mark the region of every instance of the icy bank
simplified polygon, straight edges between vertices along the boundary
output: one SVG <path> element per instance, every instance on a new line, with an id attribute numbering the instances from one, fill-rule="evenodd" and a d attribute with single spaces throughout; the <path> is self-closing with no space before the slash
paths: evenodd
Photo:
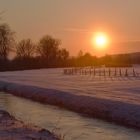
<path id="1" fill-rule="evenodd" d="M 55 136 L 48 131 L 44 129 L 42 129 L 38 127 L 34 127 L 28 124 L 29 125 L 25 125 L 23 122 L 19 121 L 18 121 L 12 116 L 7 112 L 2 110 L 0 110 L 0 140 L 28 140 L 26 139 L 31 140 L 42 140 L 40 139 L 45 140 L 58 140 Z"/>
<path id="2" fill-rule="evenodd" d="M 86 95 L 81 95 L 71 94 L 73 93 L 57 90 L 44 88 L 33 86 L 29 86 L 20 84 L 4 82 L 0 81 L 0 90 L 11 94 L 29 99 L 43 103 L 54 105 L 55 105 L 69 109 L 79 113 L 86 114 L 92 117 L 100 118 L 105 120 L 114 122 L 123 125 L 140 129 L 140 105 L 135 103 L 135 104 L 130 103 L 126 102 L 112 100 L 110 99 L 106 99 L 98 98 Z"/>

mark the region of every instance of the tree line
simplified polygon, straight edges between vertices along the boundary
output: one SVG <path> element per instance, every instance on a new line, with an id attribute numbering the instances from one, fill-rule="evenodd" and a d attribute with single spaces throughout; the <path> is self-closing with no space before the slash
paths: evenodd
<path id="1" fill-rule="evenodd" d="M 68 67 L 76 67 L 95 66 L 99 66 L 103 65 L 110 66 L 129 66 L 134 63 L 139 63 L 140 65 L 140 55 L 134 59 L 129 55 L 115 55 L 117 56 L 111 55 L 107 55 L 103 57 L 98 58 L 95 56 L 93 56 L 89 53 L 83 53 L 81 50 L 76 57 L 71 57 L 69 53 L 65 48 L 61 48 L 60 46 L 61 44 L 61 40 L 51 37 L 53 36 L 47 35 L 43 36 L 36 44 L 30 39 L 24 39 L 18 42 L 15 41 L 14 36 L 15 32 L 13 32 L 7 24 L 0 24 L 0 71 L 13 70 L 37 69 L 40 68 L 47 68 Z M 14 52 L 15 56 L 12 60 L 9 59 L 9 55 Z"/>
<path id="2" fill-rule="evenodd" d="M 49 35 L 47 35 L 41 38 L 37 44 L 33 43 L 31 39 L 24 39 L 18 42 L 17 43 L 14 39 L 14 33 L 7 24 L 1 24 L 0 27 L 0 69 L 2 70 L 9 69 L 13 70 L 18 69 L 27 69 L 47 67 L 59 67 L 66 66 L 66 63 L 69 57 L 69 52 L 64 48 L 60 48 L 61 42 L 59 39 L 56 39 Z M 15 57 L 11 60 L 9 60 L 9 57 L 10 53 L 14 53 L 15 55 Z"/>

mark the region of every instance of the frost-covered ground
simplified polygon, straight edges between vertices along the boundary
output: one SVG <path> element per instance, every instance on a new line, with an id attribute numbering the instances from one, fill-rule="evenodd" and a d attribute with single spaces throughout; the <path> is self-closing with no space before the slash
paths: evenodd
<path id="1" fill-rule="evenodd" d="M 0 82 L 0 88 L 6 91 L 16 95 L 21 96 L 28 98 L 45 103 L 53 104 L 61 106 L 73 110 L 77 112 L 89 114 L 89 115 L 100 118 L 112 121 L 129 126 L 136 127 L 140 129 L 140 77 L 135 77 L 131 76 L 125 77 L 126 76 L 119 77 L 111 76 L 113 77 L 105 76 L 107 77 L 102 76 L 84 75 L 63 75 L 63 69 L 44 69 L 42 70 L 35 70 L 12 72 L 0 72 L 0 81 L 4 81 L 7 83 Z M 135 67 L 136 72 L 140 74 L 140 67 Z M 133 71 L 130 67 L 128 71 Z M 25 84 L 27 86 L 21 86 Z M 122 70 L 125 71 L 125 68 Z M 9 84 L 14 83 L 16 84 Z"/>
<path id="2" fill-rule="evenodd" d="M 18 121 L 12 116 L 7 112 L 2 110 L 0 110 L 0 140 L 60 140 L 53 135 L 55 134 L 52 134 L 48 131 L 44 129 L 42 129 L 38 127 L 32 126 L 28 124 L 29 125 L 25 125 L 23 122 L 19 121 Z"/>

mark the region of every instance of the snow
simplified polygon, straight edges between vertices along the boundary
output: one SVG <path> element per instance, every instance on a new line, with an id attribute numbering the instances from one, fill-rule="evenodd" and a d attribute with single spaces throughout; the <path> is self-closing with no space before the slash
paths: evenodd
<path id="1" fill-rule="evenodd" d="M 25 124 L 22 122 L 17 120 L 7 112 L 2 110 L 0 110 L 0 140 L 28 140 L 26 139 L 30 140 L 34 140 L 32 139 L 38 140 L 42 140 L 40 139 L 47 140 L 59 140 L 55 135 L 44 129 L 34 126 L 33 126 L 29 124 Z"/>
<path id="2" fill-rule="evenodd" d="M 40 70 L 34 70 L 11 72 L 0 72 L 0 89 L 16 95 L 25 97 L 34 100 L 45 103 L 47 103 L 64 107 L 80 113 L 84 113 L 94 117 L 96 117 L 133 127 L 140 128 L 140 77 L 135 77 L 131 76 L 127 77 L 123 76 L 124 77 L 114 76 L 110 77 L 108 76 L 104 77 L 104 76 L 82 75 L 63 75 L 63 69 L 42 69 Z M 137 66 L 135 69 L 140 74 L 140 67 Z M 132 71 L 132 69 L 128 67 L 128 71 Z M 124 70 L 125 72 L 125 68 L 121 68 Z"/>

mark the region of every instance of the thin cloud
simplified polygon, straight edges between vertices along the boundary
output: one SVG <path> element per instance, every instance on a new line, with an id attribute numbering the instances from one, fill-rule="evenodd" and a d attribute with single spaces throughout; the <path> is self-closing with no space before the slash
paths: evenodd
<path id="1" fill-rule="evenodd" d="M 113 43 L 120 44 L 140 44 L 140 40 L 126 40 L 124 41 L 119 42 L 115 42 Z"/>
<path id="2" fill-rule="evenodd" d="M 73 28 L 67 28 L 62 30 L 66 32 L 71 32 L 84 33 L 92 33 L 92 32 L 86 29 Z"/>

